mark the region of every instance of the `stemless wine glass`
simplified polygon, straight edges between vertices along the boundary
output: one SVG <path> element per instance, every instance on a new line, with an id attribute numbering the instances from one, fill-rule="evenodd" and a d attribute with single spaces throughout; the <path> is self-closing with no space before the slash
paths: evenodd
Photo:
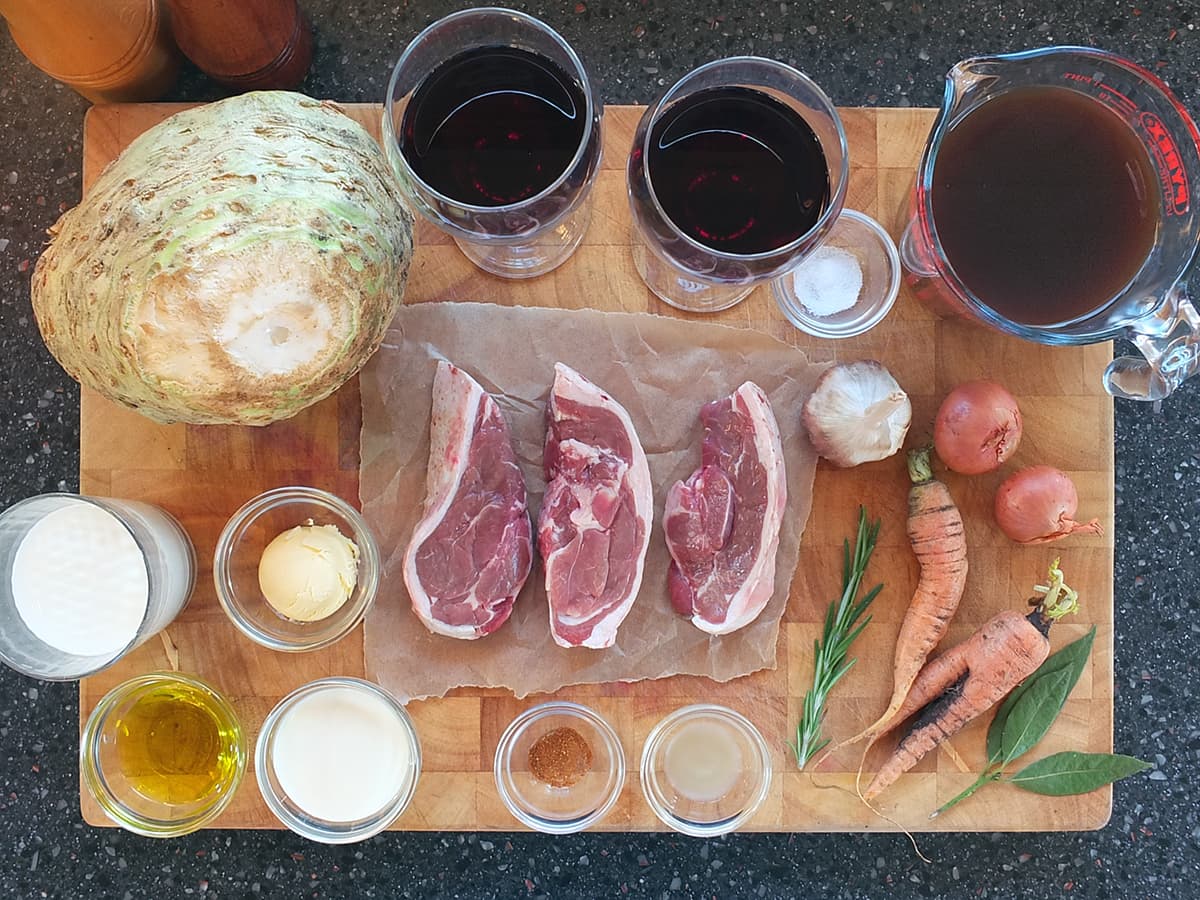
<path id="1" fill-rule="evenodd" d="M 581 242 L 590 217 L 589 194 L 600 162 L 602 105 L 577 54 L 557 32 L 528 14 L 501 8 L 477 8 L 454 13 L 428 26 L 407 46 L 392 72 L 383 113 L 384 148 L 403 191 L 422 215 L 453 238 L 464 254 L 481 269 L 502 276 L 521 279 L 546 273 L 564 262 Z"/>
<path id="2" fill-rule="evenodd" d="M 848 148 L 843 124 L 834 104 L 810 78 L 786 64 L 759 57 L 733 57 L 710 62 L 688 73 L 645 111 L 636 130 L 627 169 L 629 198 L 633 219 L 633 252 L 636 268 L 650 290 L 670 305 L 692 312 L 716 312 L 738 303 L 760 282 L 773 279 L 773 291 L 784 312 L 800 303 L 785 275 L 825 241 L 852 246 L 865 240 L 891 242 L 881 228 L 878 235 L 860 227 L 845 241 L 833 240 L 842 216 L 849 173 Z M 777 191 L 761 169 L 739 157 L 739 147 L 711 141 L 691 159 L 677 157 L 656 174 L 654 158 L 686 138 L 724 132 L 759 154 L 758 160 L 778 159 L 780 180 Z M 695 114 L 687 126 L 674 126 L 703 103 L 732 101 L 768 109 L 750 129 L 741 128 L 729 111 Z M 789 179 L 797 175 L 796 158 L 806 163 L 802 176 L 814 186 L 814 195 L 788 213 L 770 202 L 793 186 Z M 726 196 L 747 198 L 736 212 L 727 204 L 715 204 L 701 196 L 709 180 L 726 180 Z M 702 241 L 704 217 L 722 222 L 721 241 Z M 742 236 L 758 229 L 766 247 L 737 246 Z M 803 149 L 815 140 L 819 153 Z M 753 133 L 759 123 L 764 132 Z"/>

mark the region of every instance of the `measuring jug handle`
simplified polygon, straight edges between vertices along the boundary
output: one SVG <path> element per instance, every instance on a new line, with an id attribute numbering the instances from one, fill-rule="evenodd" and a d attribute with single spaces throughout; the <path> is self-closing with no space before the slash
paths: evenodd
<path id="1" fill-rule="evenodd" d="M 1143 356 L 1125 356 L 1115 359 L 1105 370 L 1104 383 L 1109 393 L 1116 397 L 1135 400 L 1154 401 L 1164 399 L 1191 376 L 1200 372 L 1200 316 L 1181 284 L 1172 289 L 1156 312 L 1132 326 L 1136 329 L 1130 338 Z"/>

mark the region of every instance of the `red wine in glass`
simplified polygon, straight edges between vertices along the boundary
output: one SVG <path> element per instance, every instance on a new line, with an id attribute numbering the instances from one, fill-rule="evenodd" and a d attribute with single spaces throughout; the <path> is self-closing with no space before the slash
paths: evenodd
<path id="1" fill-rule="evenodd" d="M 566 172 L 580 146 L 586 123 L 586 103 L 582 86 L 550 58 L 513 46 L 478 47 L 459 53 L 435 68 L 416 90 L 404 113 L 400 134 L 400 148 L 416 175 L 434 190 L 460 203 L 483 207 L 496 207 L 523 202 L 547 189 Z"/>
<path id="2" fill-rule="evenodd" d="M 706 247 L 722 253 L 749 255 L 774 251 L 802 237 L 816 225 L 830 201 L 830 175 L 821 144 L 812 128 L 795 110 L 762 91 L 738 86 L 719 86 L 696 91 L 670 106 L 651 128 L 646 164 L 650 181 L 661 208 L 679 230 Z"/>

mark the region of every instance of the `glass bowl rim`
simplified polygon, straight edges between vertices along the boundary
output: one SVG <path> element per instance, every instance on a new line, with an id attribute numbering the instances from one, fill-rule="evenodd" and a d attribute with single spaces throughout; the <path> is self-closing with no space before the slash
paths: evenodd
<path id="1" fill-rule="evenodd" d="M 785 286 L 777 288 L 773 285 L 774 299 L 788 322 L 800 331 L 814 337 L 826 339 L 840 339 L 858 336 L 866 333 L 880 323 L 890 312 L 898 299 L 902 270 L 902 265 L 896 243 L 881 223 L 870 215 L 855 209 L 845 208 L 834 227 L 844 221 L 865 228 L 878 239 L 877 244 L 887 262 L 889 270 L 887 289 L 865 318 L 852 328 L 842 329 L 824 326 L 821 319 L 804 311 L 803 304 L 786 293 L 786 282 L 795 272 L 795 268 L 783 275 Z M 812 250 L 814 254 L 831 244 L 825 241 Z M 804 264 L 806 257 L 796 268 Z"/>
<path id="2" fill-rule="evenodd" d="M 517 820 L 529 828 L 548 834 L 569 834 L 585 830 L 603 819 L 615 805 L 624 787 L 627 771 L 623 746 L 616 731 L 606 719 L 590 707 L 570 701 L 547 701 L 524 710 L 509 723 L 498 742 L 493 765 L 493 775 L 497 790 L 504 805 Z M 512 751 L 518 738 L 534 724 L 552 716 L 561 716 L 585 722 L 595 730 L 608 753 L 610 787 L 602 803 L 589 813 L 569 819 L 557 820 L 547 819 L 527 811 L 521 804 L 516 791 L 509 783 L 511 773 Z"/>
<path id="3" fill-rule="evenodd" d="M 227 808 L 243 781 L 249 757 L 245 726 L 230 701 L 218 690 L 205 680 L 193 675 L 164 670 L 152 672 L 130 678 L 115 686 L 102 697 L 87 719 L 80 737 L 79 756 L 81 786 L 85 786 L 107 818 L 128 831 L 147 837 L 177 837 L 196 831 L 211 822 Z M 109 788 L 96 760 L 95 745 L 102 731 L 102 726 L 117 706 L 136 691 L 158 684 L 167 684 L 181 682 L 208 695 L 221 714 L 237 724 L 236 746 L 237 763 L 227 782 L 229 788 L 212 803 L 186 819 L 172 820 L 152 818 L 133 812 Z"/>
<path id="4" fill-rule="evenodd" d="M 769 793 L 773 772 L 768 745 L 757 727 L 745 716 L 731 708 L 716 704 L 693 704 L 676 709 L 664 716 L 648 734 L 643 745 L 639 774 L 644 795 L 648 804 L 659 820 L 674 830 L 692 837 L 713 837 L 734 831 L 751 818 L 759 809 Z M 759 776 L 757 785 L 743 809 L 735 815 L 710 823 L 693 822 L 676 816 L 660 799 L 658 780 L 654 775 L 654 761 L 662 747 L 664 736 L 674 727 L 688 719 L 719 718 L 746 736 L 756 752 Z"/>
<path id="5" fill-rule="evenodd" d="M 332 676 L 308 682 L 292 691 L 277 703 L 264 720 L 256 741 L 254 759 L 256 779 L 264 802 L 280 822 L 297 835 L 316 842 L 328 844 L 351 844 L 370 838 L 386 829 L 409 807 L 417 788 L 422 770 L 422 756 L 419 736 L 411 717 L 403 705 L 390 691 L 371 681 L 350 676 Z M 409 743 L 411 753 L 408 773 L 398 793 L 372 817 L 362 820 L 353 829 L 335 830 L 342 823 L 328 822 L 330 829 L 313 823 L 326 821 L 313 816 L 301 820 L 286 807 L 280 794 L 275 791 L 270 778 L 273 767 L 268 757 L 276 730 L 284 717 L 300 700 L 327 690 L 346 688 L 370 694 L 384 701 L 400 723 Z"/>

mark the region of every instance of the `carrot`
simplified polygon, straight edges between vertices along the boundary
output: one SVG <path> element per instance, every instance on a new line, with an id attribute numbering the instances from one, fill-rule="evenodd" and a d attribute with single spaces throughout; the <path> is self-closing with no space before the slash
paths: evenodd
<path id="1" fill-rule="evenodd" d="M 928 663 L 916 679 L 892 726 L 916 714 L 915 722 L 875 776 L 862 797 L 869 803 L 928 753 L 992 707 L 1043 663 L 1049 654 L 1048 632 L 1052 622 L 1077 608 L 1077 594 L 1064 584 L 1056 562 L 1051 568 L 1051 582 L 1037 609 L 1027 616 L 1010 609 L 997 614 L 966 640 Z"/>
<path id="2" fill-rule="evenodd" d="M 968 661 L 966 652 L 968 642 L 963 642 L 929 661 L 922 669 L 912 686 L 904 702 L 890 725 L 880 732 L 881 737 L 952 688 L 967 673 Z"/>
<path id="3" fill-rule="evenodd" d="M 873 742 L 893 725 L 929 655 L 945 634 L 962 596 L 968 568 L 962 518 L 945 485 L 932 476 L 929 447 L 908 452 L 908 470 L 911 481 L 907 533 L 920 567 L 919 581 L 900 629 L 894 656 L 893 694 L 885 712 L 863 732 L 839 744 L 836 749 L 867 739 Z"/>

